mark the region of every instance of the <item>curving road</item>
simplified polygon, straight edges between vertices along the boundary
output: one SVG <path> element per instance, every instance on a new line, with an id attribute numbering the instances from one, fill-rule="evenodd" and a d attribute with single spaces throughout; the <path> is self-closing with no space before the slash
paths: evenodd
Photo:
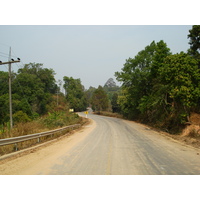
<path id="1" fill-rule="evenodd" d="M 197 150 L 192 149 L 177 143 L 153 131 L 146 128 L 146 127 L 133 122 L 126 121 L 119 119 L 92 115 L 88 116 L 95 121 L 97 125 L 96 127 L 87 138 L 70 151 L 70 156 L 63 156 L 62 163 L 52 166 L 55 174 L 91 174 L 102 175 L 106 174 L 121 175 L 146 174 L 200 174 L 200 157 L 198 154 Z"/>
<path id="2" fill-rule="evenodd" d="M 61 145 L 59 151 L 53 156 L 45 155 L 44 159 L 40 159 L 36 165 L 32 164 L 30 169 L 24 168 L 17 172 L 19 174 L 54 174 L 65 175 L 65 174 L 78 175 L 138 175 L 142 174 L 147 175 L 159 175 L 163 174 L 172 175 L 177 175 L 200 174 L 200 159 L 199 150 L 185 146 L 146 127 L 137 123 L 120 119 L 89 114 L 88 118 L 92 119 L 96 126 L 91 129 L 89 124 L 86 128 L 87 129 L 87 134 L 81 136 L 83 137 L 80 141 L 76 141 L 67 149 L 68 143 Z M 81 112 L 80 115 L 85 116 Z"/>

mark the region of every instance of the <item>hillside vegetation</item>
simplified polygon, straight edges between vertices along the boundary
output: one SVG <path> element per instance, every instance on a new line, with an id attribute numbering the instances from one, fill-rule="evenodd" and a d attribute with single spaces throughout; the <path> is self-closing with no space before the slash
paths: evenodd
<path id="1" fill-rule="evenodd" d="M 181 52 L 176 54 L 172 54 L 166 43 L 162 40 L 157 43 L 154 41 L 142 50 L 133 58 L 128 58 L 121 71 L 114 73 L 118 81 L 122 82 L 121 92 L 117 101 L 121 109 L 121 113 L 128 119 L 137 120 L 153 125 L 171 133 L 177 133 L 184 128 L 186 124 L 190 123 L 189 118 L 192 112 L 196 113 L 200 113 L 200 67 L 199 63 L 200 37 L 200 26 L 193 26 L 192 30 L 190 30 L 188 35 L 190 47 L 187 53 Z"/>
<path id="2" fill-rule="evenodd" d="M 55 72 L 51 69 L 43 68 L 42 64 L 36 63 L 29 63 L 20 68 L 17 73 L 12 73 L 12 102 L 13 124 L 13 128 L 14 129 L 10 130 L 9 102 L 8 85 L 8 72 L 0 71 L 0 82 L 1 86 L 0 93 L 0 138 L 14 137 L 17 136 L 34 133 L 41 131 L 53 129 L 65 126 L 72 124 L 79 123 L 81 120 L 78 115 L 70 112 L 69 111 L 70 108 L 73 108 L 73 104 L 69 99 L 70 92 L 69 91 L 69 87 L 65 89 L 69 94 L 66 96 L 60 92 L 62 83 L 61 81 L 57 84 L 54 76 Z M 77 93 L 83 94 L 84 90 L 78 81 L 79 86 L 79 90 L 76 89 Z M 86 105 L 78 104 L 75 109 L 79 106 L 79 110 L 83 109 L 84 110 L 86 109 Z M 66 86 L 66 76 L 64 79 Z"/>

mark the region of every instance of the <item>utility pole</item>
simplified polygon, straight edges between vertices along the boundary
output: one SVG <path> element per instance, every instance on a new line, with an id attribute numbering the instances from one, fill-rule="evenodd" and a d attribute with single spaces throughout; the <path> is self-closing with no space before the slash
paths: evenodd
<path id="1" fill-rule="evenodd" d="M 9 65 L 9 104 L 10 118 L 10 131 L 12 129 L 13 125 L 12 110 L 12 96 L 11 81 L 12 81 L 11 78 L 12 78 L 11 75 L 11 63 L 9 62 L 8 67 Z M 11 46 L 10 48 L 8 61 L 10 61 L 11 61 Z"/>
<path id="2" fill-rule="evenodd" d="M 60 80 L 56 81 L 58 82 L 59 88 L 57 88 L 57 107 L 58 105 L 58 100 L 59 96 L 58 95 L 61 89 L 62 81 Z"/>
<path id="3" fill-rule="evenodd" d="M 8 69 L 9 73 L 9 102 L 10 118 L 10 130 L 11 130 L 13 126 L 12 111 L 12 97 L 11 82 L 11 64 L 14 63 L 20 62 L 20 60 L 21 59 L 17 58 L 18 60 L 11 59 L 11 46 L 10 48 L 8 62 L 4 62 L 0 61 L 0 65 L 8 64 L 9 70 Z"/>

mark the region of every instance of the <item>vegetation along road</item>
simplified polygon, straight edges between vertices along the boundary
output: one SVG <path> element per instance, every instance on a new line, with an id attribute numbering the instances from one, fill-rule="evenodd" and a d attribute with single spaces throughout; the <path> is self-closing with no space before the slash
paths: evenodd
<path id="1" fill-rule="evenodd" d="M 199 150 L 184 145 L 160 134 L 140 124 L 133 122 L 120 119 L 89 114 L 88 116 L 91 120 L 91 123 L 86 125 L 85 127 L 74 134 L 57 141 L 45 147 L 32 151 L 32 153 L 1 163 L 0 168 L 0 174 L 58 174 L 63 175 L 67 174 L 76 175 L 129 175 L 144 174 L 163 175 L 161 174 L 173 175 L 200 174 L 200 159 Z M 85 114 L 80 113 L 80 115 L 85 116 Z"/>

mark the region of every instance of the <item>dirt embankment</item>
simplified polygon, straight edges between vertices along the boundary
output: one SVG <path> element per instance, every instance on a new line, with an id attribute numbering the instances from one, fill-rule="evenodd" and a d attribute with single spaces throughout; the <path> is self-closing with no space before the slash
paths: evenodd
<path id="1" fill-rule="evenodd" d="M 186 126 L 182 131 L 180 134 L 174 135 L 166 132 L 160 131 L 156 129 L 158 131 L 167 136 L 172 138 L 185 144 L 196 148 L 200 148 L 200 114 L 194 113 L 192 113 L 189 119 L 189 122 Z"/>
<path id="2" fill-rule="evenodd" d="M 192 113 L 189 120 L 190 122 L 190 124 L 186 126 L 186 127 L 182 132 L 182 134 L 181 134 L 179 139 L 190 145 L 195 147 L 200 148 L 200 114 L 194 113 Z"/>

